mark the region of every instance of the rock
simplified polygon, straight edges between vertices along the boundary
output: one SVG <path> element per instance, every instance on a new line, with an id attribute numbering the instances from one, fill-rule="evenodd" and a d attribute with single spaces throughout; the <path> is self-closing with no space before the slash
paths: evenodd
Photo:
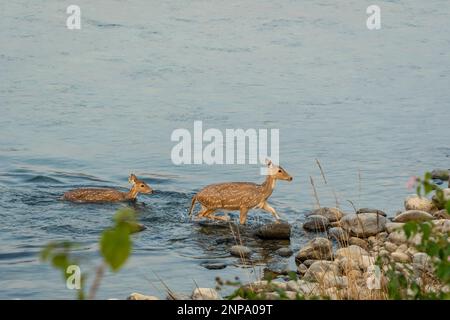
<path id="1" fill-rule="evenodd" d="M 356 214 L 369 213 L 375 213 L 379 215 L 386 217 L 387 215 L 384 211 L 377 209 L 366 208 L 362 208 L 358 210 L 357 210 Z"/>
<path id="2" fill-rule="evenodd" d="M 336 276 L 338 275 L 331 273 L 333 272 L 326 272 L 321 281 L 325 287 L 326 288 L 335 287 L 340 289 L 341 288 L 346 288 L 348 285 L 348 278 L 345 276 Z"/>
<path id="3" fill-rule="evenodd" d="M 239 245 L 235 245 L 230 248 L 230 253 L 234 256 L 238 257 L 242 257 L 246 258 L 250 256 L 252 252 L 253 251 L 249 248 L 245 246 Z"/>
<path id="4" fill-rule="evenodd" d="M 404 223 L 410 221 L 425 221 L 432 220 L 433 216 L 430 214 L 424 211 L 416 210 L 408 210 L 395 217 L 393 220 L 395 222 L 400 222 Z"/>
<path id="5" fill-rule="evenodd" d="M 224 263 L 203 263 L 202 266 L 207 269 L 212 270 L 218 270 L 226 268 L 227 265 Z"/>
<path id="6" fill-rule="evenodd" d="M 322 207 L 306 214 L 307 217 L 311 216 L 316 215 L 322 216 L 327 218 L 329 222 L 335 222 L 340 220 L 344 215 L 344 213 L 340 210 L 336 208 L 334 208 Z"/>
<path id="7" fill-rule="evenodd" d="M 312 240 L 303 248 L 297 253 L 296 258 L 296 262 L 299 263 L 309 259 L 316 260 L 331 260 L 333 255 L 331 242 L 325 238 L 318 237 Z"/>
<path id="8" fill-rule="evenodd" d="M 350 237 L 349 241 L 349 245 L 355 245 L 360 247 L 366 250 L 368 250 L 368 242 L 363 239 L 362 239 L 355 237 Z"/>
<path id="9" fill-rule="evenodd" d="M 400 245 L 399 245 L 396 251 L 398 252 L 402 252 L 405 253 L 407 251 L 408 247 L 406 244 L 402 244 Z"/>
<path id="10" fill-rule="evenodd" d="M 341 225 L 340 221 L 336 221 L 334 222 L 330 222 L 330 227 L 341 227 Z"/>
<path id="11" fill-rule="evenodd" d="M 349 214 L 342 218 L 341 222 L 344 229 L 348 231 L 352 235 L 359 237 L 367 237 L 375 235 L 380 232 L 385 231 L 386 217 L 382 216 L 375 213 L 362 213 L 360 214 Z"/>
<path id="12" fill-rule="evenodd" d="M 192 299 L 195 300 L 221 300 L 221 298 L 217 291 L 215 289 L 211 288 L 195 288 L 192 294 Z"/>
<path id="13" fill-rule="evenodd" d="M 319 260 L 312 264 L 308 269 L 303 278 L 304 280 L 309 281 L 316 281 L 318 280 L 320 275 L 322 275 L 326 272 L 331 272 L 336 275 L 340 274 L 339 268 L 337 264 L 331 261 L 323 260 Z"/>
<path id="14" fill-rule="evenodd" d="M 325 231 L 329 225 L 329 221 L 326 217 L 318 215 L 310 215 L 312 216 L 308 216 L 303 224 L 303 228 L 306 230 L 311 231 Z"/>
<path id="15" fill-rule="evenodd" d="M 405 223 L 388 222 L 390 223 L 386 223 L 386 229 L 388 233 L 392 233 L 394 231 L 402 228 L 404 224 Z"/>
<path id="16" fill-rule="evenodd" d="M 126 299 L 131 300 L 160 300 L 159 298 L 155 296 L 151 296 L 145 295 L 138 293 L 133 293 Z"/>
<path id="17" fill-rule="evenodd" d="M 273 281 L 269 284 L 271 284 L 271 286 L 277 289 L 284 291 L 288 290 L 287 283 L 285 282 L 277 281 Z"/>
<path id="18" fill-rule="evenodd" d="M 340 269 L 343 274 L 345 274 L 352 270 L 358 270 L 360 269 L 359 264 L 359 262 L 346 257 L 336 260 Z"/>
<path id="19" fill-rule="evenodd" d="M 266 292 L 262 294 L 265 300 L 279 300 L 280 298 L 280 297 L 279 293 L 275 292 Z"/>
<path id="20" fill-rule="evenodd" d="M 285 297 L 289 300 L 296 300 L 298 296 L 299 295 L 297 291 L 285 291 L 284 293 Z"/>
<path id="21" fill-rule="evenodd" d="M 269 239 L 290 239 L 291 231 L 291 227 L 289 223 L 285 222 L 281 222 L 279 223 L 273 223 L 264 225 L 258 228 L 255 233 L 258 238 L 271 240 Z"/>
<path id="22" fill-rule="evenodd" d="M 358 270 L 351 270 L 347 272 L 347 278 L 354 279 L 358 279 L 362 277 L 362 272 Z"/>
<path id="23" fill-rule="evenodd" d="M 432 214 L 435 219 L 450 219 L 450 215 L 447 211 L 446 209 L 442 209 L 444 210 L 440 210 L 433 213 Z"/>
<path id="24" fill-rule="evenodd" d="M 428 257 L 428 254 L 422 252 L 418 252 L 413 255 L 413 263 L 423 266 L 426 266 L 431 260 L 429 255 Z"/>
<path id="25" fill-rule="evenodd" d="M 398 246 L 393 243 L 389 242 L 385 242 L 384 245 L 385 249 L 389 252 L 393 252 L 396 251 L 397 247 Z"/>
<path id="26" fill-rule="evenodd" d="M 433 220 L 432 222 L 435 226 L 436 230 L 442 233 L 446 233 L 450 232 L 450 220 L 446 219 L 441 219 L 437 220 Z"/>
<path id="27" fill-rule="evenodd" d="M 329 229 L 328 230 L 328 237 L 337 241 L 338 242 L 344 242 L 344 243 L 349 241 L 349 237 L 347 233 L 343 228 L 339 227 L 333 227 Z"/>
<path id="28" fill-rule="evenodd" d="M 187 294 L 181 293 L 177 293 L 169 292 L 166 298 L 168 300 L 190 300 L 191 298 L 191 296 Z"/>
<path id="29" fill-rule="evenodd" d="M 317 261 L 318 260 L 312 259 L 308 259 L 304 261 L 303 260 L 303 264 L 307 267 L 309 268 L 313 263 Z"/>
<path id="30" fill-rule="evenodd" d="M 432 179 L 438 179 L 444 181 L 450 180 L 449 179 L 449 174 L 450 170 L 442 169 L 436 169 L 431 172 Z"/>
<path id="31" fill-rule="evenodd" d="M 291 248 L 287 247 L 282 247 L 284 248 L 278 248 L 280 249 L 276 250 L 276 254 L 282 257 L 288 257 L 292 256 L 293 252 Z"/>
<path id="32" fill-rule="evenodd" d="M 375 263 L 375 257 L 374 257 L 363 255 L 360 260 L 359 263 L 360 269 L 365 270 L 367 270 L 369 267 L 374 265 Z"/>
<path id="33" fill-rule="evenodd" d="M 411 195 L 406 198 L 404 202 L 405 209 L 408 211 L 411 210 L 416 210 L 428 212 L 432 212 L 437 210 L 437 209 L 433 202 L 427 198 L 423 197 L 420 197 L 416 195 Z"/>
<path id="34" fill-rule="evenodd" d="M 347 266 L 345 267 L 352 268 L 353 270 L 354 266 L 352 265 L 356 265 L 360 268 L 364 267 L 363 266 L 363 257 L 369 255 L 367 251 L 360 247 L 355 245 L 350 245 L 349 247 L 338 249 L 335 254 L 335 260 L 348 259 L 354 262 L 347 261 Z M 342 262 L 340 265 L 342 266 Z"/>
<path id="35" fill-rule="evenodd" d="M 388 233 L 384 231 L 382 232 L 381 232 L 376 235 L 376 239 L 379 240 L 383 241 L 383 242 L 387 239 Z"/>
<path id="36" fill-rule="evenodd" d="M 306 281 L 302 280 L 298 280 L 299 288 L 299 292 L 300 292 L 305 295 L 318 295 L 320 291 L 320 286 L 316 283 Z"/>
<path id="37" fill-rule="evenodd" d="M 300 264 L 297 268 L 297 272 L 302 275 L 304 275 L 308 269 L 308 267 L 306 265 L 302 264 Z"/>
<path id="38" fill-rule="evenodd" d="M 395 262 L 403 263 L 407 263 L 410 262 L 410 257 L 406 254 L 405 253 L 396 251 L 396 252 L 391 253 L 391 256 Z"/>
<path id="39" fill-rule="evenodd" d="M 286 283 L 287 289 L 288 290 L 290 291 L 294 291 L 298 292 L 299 290 L 299 286 L 298 282 L 294 280 L 291 280 Z"/>

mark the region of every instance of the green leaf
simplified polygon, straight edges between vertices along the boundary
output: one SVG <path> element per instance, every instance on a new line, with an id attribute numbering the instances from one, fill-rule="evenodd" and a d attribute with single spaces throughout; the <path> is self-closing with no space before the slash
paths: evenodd
<path id="1" fill-rule="evenodd" d="M 293 271 L 289 271 L 288 274 L 290 280 L 292 280 L 297 281 L 298 279 L 297 273 Z"/>
<path id="2" fill-rule="evenodd" d="M 131 250 L 131 243 L 129 226 L 122 223 L 119 223 L 115 228 L 104 231 L 102 234 L 100 242 L 100 250 L 106 262 L 114 272 L 118 271 L 128 258 L 130 254 Z"/>
<path id="3" fill-rule="evenodd" d="M 416 222 L 412 221 L 405 223 L 405 226 L 404 224 L 403 229 L 408 240 L 412 235 L 413 235 L 417 233 L 417 231 L 418 227 Z"/>
<path id="4" fill-rule="evenodd" d="M 450 214 L 450 199 L 448 202 L 447 200 L 446 206 L 445 206 L 448 213 Z"/>
<path id="5" fill-rule="evenodd" d="M 432 174 L 430 172 L 426 172 L 424 176 L 424 179 L 425 181 L 433 179 L 432 178 Z"/>

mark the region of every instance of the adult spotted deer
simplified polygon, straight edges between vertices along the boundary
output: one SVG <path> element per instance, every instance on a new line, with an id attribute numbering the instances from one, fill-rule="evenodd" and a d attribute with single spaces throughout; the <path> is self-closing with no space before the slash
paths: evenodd
<path id="1" fill-rule="evenodd" d="M 217 216 L 213 213 L 218 210 L 227 211 L 240 210 L 240 224 L 246 224 L 247 216 L 249 210 L 255 208 L 260 208 L 271 213 L 278 222 L 280 218 L 275 209 L 270 206 L 267 202 L 273 191 L 277 180 L 283 180 L 292 181 L 293 179 L 284 169 L 279 166 L 274 165 L 270 160 L 266 160 L 268 170 L 266 180 L 261 184 L 245 182 L 237 182 L 214 184 L 207 186 L 197 193 L 192 199 L 192 203 L 189 212 L 190 217 L 197 201 L 201 204 L 201 211 L 197 214 L 198 218 L 204 217 L 211 219 L 228 221 L 228 217 Z"/>
<path id="2" fill-rule="evenodd" d="M 129 182 L 132 186 L 129 192 L 122 192 L 114 189 L 96 188 L 82 188 L 69 191 L 64 194 L 62 198 L 64 200 L 75 202 L 109 202 L 130 201 L 134 201 L 139 193 L 152 193 L 153 191 L 144 181 L 140 180 L 132 173 L 129 178 Z"/>

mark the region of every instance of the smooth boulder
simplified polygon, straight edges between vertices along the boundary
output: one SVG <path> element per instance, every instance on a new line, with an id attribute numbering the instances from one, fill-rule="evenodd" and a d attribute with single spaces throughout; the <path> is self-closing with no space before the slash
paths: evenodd
<path id="1" fill-rule="evenodd" d="M 306 260 L 331 260 L 333 256 L 332 245 L 328 239 L 319 237 L 312 240 L 304 247 L 298 252 L 295 259 L 298 264 Z"/>
<path id="2" fill-rule="evenodd" d="M 238 257 L 244 257 L 246 258 L 250 256 L 252 252 L 253 251 L 249 248 L 245 246 L 241 245 L 235 245 L 231 247 L 230 250 L 231 255 Z"/>
<path id="3" fill-rule="evenodd" d="M 437 179 L 441 180 L 446 181 L 449 179 L 449 175 L 450 171 L 449 169 L 436 169 L 431 172 L 432 179 Z"/>
<path id="4" fill-rule="evenodd" d="M 429 198 L 422 197 L 415 195 L 411 195 L 406 198 L 404 202 L 404 206 L 406 210 L 416 210 L 428 212 L 432 212 L 437 210 L 437 208 L 433 202 L 434 201 L 427 199 Z"/>
<path id="5" fill-rule="evenodd" d="M 375 235 L 380 232 L 385 230 L 386 221 L 385 217 L 376 213 L 362 213 L 360 214 L 350 214 L 342 218 L 341 223 L 343 228 L 348 231 L 352 235 L 358 237 L 367 237 Z"/>
<path id="6" fill-rule="evenodd" d="M 191 296 L 193 300 L 219 300 L 223 299 L 221 297 L 215 289 L 211 288 L 195 288 Z"/>
<path id="7" fill-rule="evenodd" d="M 325 231 L 328 227 L 330 223 L 329 222 L 328 218 L 325 217 L 320 215 L 310 215 L 312 216 L 308 216 L 303 224 L 303 228 L 306 230 L 311 231 Z"/>
<path id="8" fill-rule="evenodd" d="M 324 207 L 312 211 L 306 214 L 306 216 L 318 215 L 326 217 L 329 221 L 330 222 L 335 222 L 340 220 L 344 215 L 342 211 L 337 208 L 332 208 Z"/>
<path id="9" fill-rule="evenodd" d="M 432 220 L 433 216 L 427 212 L 418 210 L 409 210 L 404 212 L 403 212 L 396 216 L 393 220 L 393 222 L 399 222 L 403 223 L 411 221 L 425 221 Z"/>
<path id="10" fill-rule="evenodd" d="M 289 223 L 285 222 L 281 222 L 279 223 L 272 223 L 264 225 L 258 228 L 255 233 L 256 236 L 262 239 L 268 239 L 266 240 L 275 239 L 290 239 L 291 231 L 291 227 Z"/>
<path id="11" fill-rule="evenodd" d="M 367 213 L 376 213 L 378 214 L 386 217 L 388 215 L 383 211 L 378 209 L 366 208 L 360 208 L 362 209 L 358 209 L 356 213 L 358 214 Z"/>

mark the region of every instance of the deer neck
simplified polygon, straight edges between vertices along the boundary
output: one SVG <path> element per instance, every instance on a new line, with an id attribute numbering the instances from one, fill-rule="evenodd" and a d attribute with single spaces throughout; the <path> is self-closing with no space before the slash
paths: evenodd
<path id="1" fill-rule="evenodd" d="M 134 185 L 126 195 L 127 199 L 131 200 L 135 200 L 138 194 L 138 191 L 136 187 Z"/>
<path id="2" fill-rule="evenodd" d="M 262 195 L 264 199 L 264 200 L 270 197 L 275 187 L 276 183 L 276 179 L 271 176 L 272 175 L 267 175 L 266 179 L 261 186 L 262 188 Z"/>

